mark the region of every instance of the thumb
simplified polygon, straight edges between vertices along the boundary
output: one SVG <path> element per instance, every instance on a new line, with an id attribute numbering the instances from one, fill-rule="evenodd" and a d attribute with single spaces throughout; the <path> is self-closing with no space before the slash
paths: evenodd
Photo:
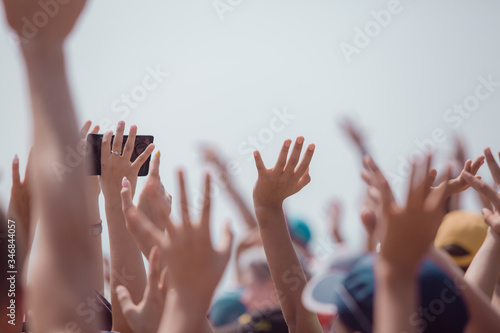
<path id="1" fill-rule="evenodd" d="M 231 254 L 232 246 L 234 238 L 234 235 L 231 229 L 231 222 L 227 221 L 225 225 L 225 230 L 220 243 L 220 252 L 229 258 Z"/>
<path id="2" fill-rule="evenodd" d="M 129 181 L 125 176 L 122 181 L 122 188 L 121 192 L 122 204 L 122 209 L 124 213 L 133 206 L 132 195 L 131 186 Z"/>
<path id="3" fill-rule="evenodd" d="M 161 154 L 159 150 L 158 150 L 156 154 L 152 157 L 152 160 L 150 166 L 150 176 L 159 177 L 160 158 Z"/>
<path id="4" fill-rule="evenodd" d="M 122 285 L 118 285 L 116 289 L 117 296 L 122 312 L 126 318 L 132 314 L 132 313 L 136 312 L 136 306 L 133 302 L 130 294 L 127 288 Z"/>
<path id="5" fill-rule="evenodd" d="M 485 221 L 488 226 L 493 227 L 491 220 L 491 218 L 493 215 L 492 211 L 486 208 L 483 208 L 482 211 L 483 216 Z"/>

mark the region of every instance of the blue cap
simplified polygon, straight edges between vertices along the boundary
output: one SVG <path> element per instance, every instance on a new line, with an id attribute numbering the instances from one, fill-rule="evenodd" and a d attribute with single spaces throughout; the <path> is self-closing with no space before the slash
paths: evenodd
<path id="1" fill-rule="evenodd" d="M 301 219 L 297 218 L 287 218 L 288 226 L 291 238 L 295 241 L 303 245 L 307 246 L 312 238 L 310 229 L 305 221 Z"/>
<path id="2" fill-rule="evenodd" d="M 240 300 L 241 299 L 242 291 L 238 290 L 236 291 L 226 292 L 221 295 L 212 305 L 209 316 L 210 320 L 215 327 L 223 326 L 230 323 L 235 322 L 242 314 L 246 313 L 246 308 Z"/>
<path id="3" fill-rule="evenodd" d="M 344 260 L 341 264 L 335 262 L 326 274 L 313 278 L 305 288 L 302 298 L 305 306 L 313 311 L 326 314 L 338 314 L 343 323 L 353 330 L 368 333 L 372 333 L 373 315 L 373 296 L 375 291 L 373 267 L 375 256 L 368 254 Z M 459 291 L 452 281 L 440 268 L 430 261 L 426 260 L 422 265 L 419 274 L 419 289 L 420 305 L 416 313 L 410 316 L 409 321 L 421 332 L 431 333 L 445 332 L 450 333 L 463 332 L 468 320 L 467 309 Z"/>

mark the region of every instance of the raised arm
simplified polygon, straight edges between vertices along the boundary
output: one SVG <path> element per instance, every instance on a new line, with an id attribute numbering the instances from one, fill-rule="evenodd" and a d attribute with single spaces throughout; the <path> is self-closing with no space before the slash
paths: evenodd
<path id="1" fill-rule="evenodd" d="M 266 255 L 275 287 L 279 296 L 282 311 L 290 332 L 322 332 L 317 315 L 306 310 L 301 301 L 301 293 L 307 282 L 303 269 L 295 252 L 288 230 L 282 206 L 285 199 L 298 192 L 310 182 L 309 167 L 315 148 L 312 144 L 308 146 L 301 162 L 299 161 L 304 141 L 304 137 L 298 137 L 289 158 L 288 156 L 291 140 L 285 141 L 275 166 L 271 169 L 267 169 L 258 151 L 254 153 L 258 173 L 258 177 L 253 193 L 255 210 Z M 294 273 L 297 282 L 291 285 L 283 278 L 284 274 Z"/>
<path id="2" fill-rule="evenodd" d="M 426 167 L 419 170 L 413 165 L 406 204 L 402 207 L 397 204 L 387 181 L 378 167 L 371 158 L 366 157 L 364 163 L 369 172 L 370 195 L 379 200 L 382 213 L 383 225 L 378 226 L 381 242 L 380 256 L 376 262 L 375 271 L 377 282 L 374 304 L 374 332 L 392 333 L 407 332 L 417 332 L 417 327 L 411 324 L 410 318 L 412 314 L 417 313 L 418 301 L 419 297 L 417 283 L 418 269 L 422 260 L 432 246 L 434 238 L 443 216 L 448 183 L 435 191 L 431 191 L 429 178 L 431 158 L 429 155 Z"/>
<path id="3" fill-rule="evenodd" d="M 35 194 L 40 203 L 39 248 L 39 261 L 34 263 L 32 275 L 33 279 L 31 298 L 36 332 L 63 331 L 70 326 L 74 329 L 78 328 L 86 332 L 94 332 L 93 326 L 85 321 L 85 317 L 79 316 L 76 310 L 79 304 L 92 294 L 89 275 L 90 261 L 88 257 L 89 246 L 86 224 L 88 220 L 88 200 L 83 164 L 70 168 L 71 172 L 57 173 L 53 166 L 66 164 L 66 147 L 71 147 L 76 150 L 79 141 L 76 117 L 67 80 L 63 45 L 87 2 L 83 0 L 75 0 L 59 7 L 59 14 L 53 17 L 26 43 L 22 43 L 22 52 L 30 89 L 34 131 L 34 182 Z M 32 17 L 40 8 L 36 1 L 3 0 L 8 23 L 20 37 L 24 38 L 22 29 L 24 17 Z M 51 299 L 51 306 L 47 306 L 47 299 Z"/>
<path id="4" fill-rule="evenodd" d="M 87 176 L 87 182 L 89 189 L 90 196 L 89 197 L 89 219 L 87 224 L 91 247 L 92 265 L 91 274 L 92 272 L 92 283 L 94 288 L 102 295 L 104 295 L 104 272 L 102 246 L 102 222 L 100 214 L 99 201 L 101 190 L 98 176 Z M 82 141 L 82 146 L 86 147 L 86 137 L 91 127 L 92 123 L 88 120 L 83 126 L 80 132 L 80 138 Z M 89 132 L 96 135 L 99 131 L 99 126 L 97 125 Z"/>
<path id="5" fill-rule="evenodd" d="M 214 250 L 210 235 L 210 212 L 211 208 L 210 189 L 210 177 L 206 175 L 203 207 L 199 223 L 194 222 L 190 214 L 183 173 L 179 171 L 180 196 L 182 219 L 182 223 L 175 225 L 168 216 L 162 220 L 167 231 L 167 236 L 156 227 L 141 210 L 133 205 L 129 181 L 124 181 L 122 190 L 123 210 L 126 216 L 128 228 L 138 241 L 149 244 L 154 243 L 160 250 L 161 262 L 168 266 L 167 275 L 169 291 L 167 301 L 164 307 L 158 332 L 181 333 L 197 333 L 211 330 L 206 317 L 213 293 L 221 278 L 230 257 L 233 237 L 228 225 L 218 248 Z"/>
<path id="6" fill-rule="evenodd" d="M 489 199 L 495 208 L 494 212 L 486 208 L 482 210 L 485 221 L 489 226 L 485 240 L 472 261 L 464 277 L 468 282 L 477 286 L 491 299 L 497 282 L 500 276 L 500 260 L 498 260 L 500 253 L 500 193 L 498 193 L 486 183 L 466 173 L 464 176 L 468 183 L 479 193 Z"/>
<path id="7" fill-rule="evenodd" d="M 254 212 L 244 199 L 243 195 L 238 190 L 231 176 L 228 166 L 217 153 L 214 149 L 204 147 L 203 151 L 205 156 L 205 160 L 215 166 L 216 170 L 217 179 L 221 181 L 228 194 L 238 209 L 248 230 L 250 230 L 257 227 L 257 223 Z"/>
<path id="8" fill-rule="evenodd" d="M 132 125 L 122 153 L 123 136 L 125 124 L 121 120 L 118 124 L 115 137 L 111 146 L 112 131 L 106 132 L 103 137 L 101 152 L 101 184 L 105 202 L 106 217 L 109 231 L 110 245 L 111 279 L 111 302 L 113 309 L 113 330 L 123 333 L 132 332 L 120 308 L 116 289 L 118 285 L 126 284 L 132 299 L 136 303 L 141 302 L 147 283 L 147 279 L 141 252 L 126 226 L 125 217 L 123 213 L 120 193 L 122 185 L 122 179 L 126 176 L 131 184 L 131 192 L 135 191 L 139 170 L 142 165 L 151 154 L 154 148 L 152 144 L 132 163 L 130 159 L 134 148 L 137 126 Z"/>

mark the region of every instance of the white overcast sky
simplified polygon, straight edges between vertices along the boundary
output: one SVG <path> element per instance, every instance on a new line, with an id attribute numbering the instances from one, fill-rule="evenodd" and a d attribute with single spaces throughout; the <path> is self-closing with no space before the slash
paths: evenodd
<path id="1" fill-rule="evenodd" d="M 454 126 L 466 139 L 470 157 L 478 156 L 486 145 L 499 152 L 500 86 L 479 88 L 481 99 L 473 112 L 453 113 L 453 104 L 474 103 L 477 86 L 481 84 L 480 77 L 500 82 L 499 1 L 402 0 L 398 6 L 388 1 L 264 0 L 220 0 L 219 5 L 231 6 L 232 11 L 217 13 L 212 0 L 160 1 L 122 1 L 90 1 L 67 47 L 69 73 L 80 122 L 89 119 L 97 123 L 122 119 L 128 124 L 138 124 L 139 134 L 151 134 L 162 153 L 161 172 L 167 188 L 176 196 L 177 189 L 172 172 L 179 166 L 186 166 L 192 194 L 200 189 L 203 167 L 198 154 L 199 143 L 208 141 L 220 147 L 228 158 L 236 160 L 240 168 L 238 182 L 249 203 L 257 172 L 247 153 L 248 137 L 261 136 L 266 143 L 260 142 L 265 162 L 273 164 L 283 140 L 301 135 L 318 146 L 311 166 L 312 184 L 286 202 L 289 212 L 310 221 L 317 239 L 325 238 L 325 205 L 335 195 L 345 202 L 344 228 L 351 245 L 358 246 L 363 242 L 358 214 L 362 187 L 359 161 L 335 123 L 344 114 L 349 114 L 368 130 L 370 146 L 385 171 L 398 175 L 401 160 L 418 148 L 416 141 L 432 138 L 434 132 L 442 132 L 436 146 L 442 161 L 451 151 Z M 21 60 L 2 13 L 0 17 L 0 131 L 2 146 L 0 196 L 5 207 L 9 198 L 11 160 L 17 152 L 24 166 L 30 145 L 31 131 L 26 84 Z M 377 29 L 372 13 L 389 9 L 396 11 L 379 31 L 371 30 L 372 37 L 348 61 L 340 47 L 355 46 L 356 30 Z M 140 93 L 143 81 L 151 70 L 157 69 L 170 74 L 133 108 L 126 108 L 120 100 L 121 94 Z M 240 218 L 222 194 L 215 197 L 214 222 L 214 239 L 218 239 L 223 221 L 230 217 L 236 225 Z M 275 109 L 295 115 L 285 127 L 274 124 Z M 472 196 L 467 202 L 468 208 L 478 208 Z M 269 138 L 271 122 L 279 128 Z M 480 173 L 490 180 L 486 167 Z"/>

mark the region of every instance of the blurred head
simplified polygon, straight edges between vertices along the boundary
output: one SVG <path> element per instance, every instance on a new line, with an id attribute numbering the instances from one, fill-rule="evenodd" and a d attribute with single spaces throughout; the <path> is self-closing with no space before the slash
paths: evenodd
<path id="1" fill-rule="evenodd" d="M 279 307 L 279 303 L 271 276 L 268 264 L 265 260 L 256 260 L 251 263 L 245 271 L 242 279 L 244 290 L 241 297 L 241 301 L 246 307 L 248 312 L 251 313 L 263 310 Z"/>
<path id="2" fill-rule="evenodd" d="M 373 309 L 375 287 L 373 269 L 374 257 L 370 255 L 364 255 L 357 258 L 353 258 L 350 271 L 343 274 L 337 270 L 313 278 L 304 290 L 303 297 L 304 305 L 311 310 L 322 313 L 338 313 L 338 323 L 334 323 L 340 332 L 353 332 L 372 333 Z M 447 275 L 433 263 L 425 260 L 419 272 L 420 310 L 424 313 L 428 313 L 434 317 L 432 321 L 416 312 L 409 319 L 419 332 L 433 333 L 442 332 L 452 333 L 457 332 L 463 332 L 468 320 L 468 313 L 464 302 L 458 289 Z"/>
<path id="3" fill-rule="evenodd" d="M 236 291 L 226 292 L 219 296 L 216 301 L 212 304 L 209 315 L 210 320 L 215 327 L 219 327 L 235 322 L 243 314 L 247 312 L 246 307 L 242 304 L 241 299 L 242 290 L 238 290 Z"/>
<path id="4" fill-rule="evenodd" d="M 435 246 L 442 249 L 448 253 L 456 264 L 464 270 L 466 270 L 485 239 L 488 227 L 481 214 L 457 210 L 445 215 L 437 233 L 435 240 Z"/>
<path id="5" fill-rule="evenodd" d="M 306 248 L 307 248 L 310 242 L 312 237 L 310 229 L 308 225 L 304 220 L 297 218 L 292 217 L 287 219 L 290 235 L 293 241 L 298 244 Z"/>

